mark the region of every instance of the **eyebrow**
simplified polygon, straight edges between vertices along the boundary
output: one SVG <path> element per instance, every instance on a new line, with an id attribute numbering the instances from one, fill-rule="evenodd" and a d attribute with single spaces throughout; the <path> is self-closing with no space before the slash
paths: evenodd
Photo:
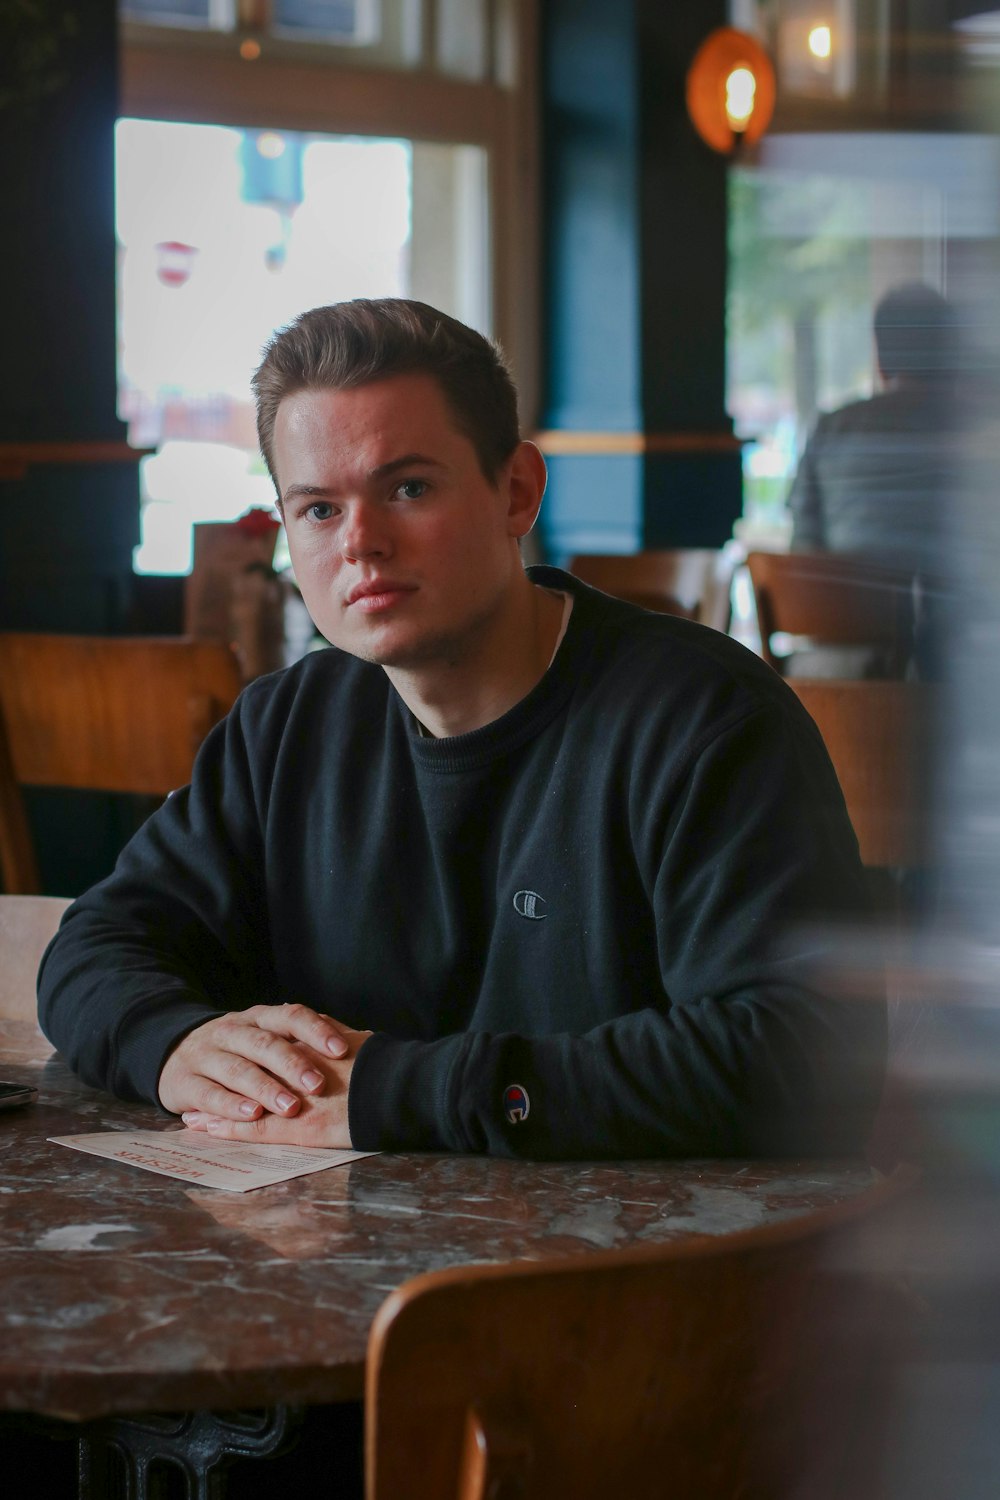
<path id="1" fill-rule="evenodd" d="M 325 487 L 302 484 L 292 484 L 286 489 L 281 498 L 282 504 L 286 504 L 290 499 L 301 497 L 322 497 L 330 495 L 332 491 Z"/>
<path id="2" fill-rule="evenodd" d="M 443 470 L 446 465 L 428 455 L 412 452 L 367 471 L 366 480 L 377 480 L 387 477 L 394 473 L 415 466 Z M 296 483 L 288 486 L 282 497 L 282 504 L 299 497 L 322 498 L 330 496 L 336 492 L 327 486 Z"/>
<path id="3" fill-rule="evenodd" d="M 379 479 L 387 476 L 399 470 L 414 466 L 429 467 L 440 469 L 446 467 L 442 462 L 427 455 L 413 452 L 378 466 L 368 472 L 368 479 Z"/>

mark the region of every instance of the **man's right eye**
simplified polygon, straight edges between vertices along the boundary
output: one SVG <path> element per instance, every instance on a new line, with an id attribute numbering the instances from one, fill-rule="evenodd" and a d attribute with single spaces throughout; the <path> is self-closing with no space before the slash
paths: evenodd
<path id="1" fill-rule="evenodd" d="M 314 521 L 324 521 L 331 518 L 333 514 L 333 508 L 330 502 L 322 501 L 317 501 L 310 504 L 305 511 L 307 518 Z"/>

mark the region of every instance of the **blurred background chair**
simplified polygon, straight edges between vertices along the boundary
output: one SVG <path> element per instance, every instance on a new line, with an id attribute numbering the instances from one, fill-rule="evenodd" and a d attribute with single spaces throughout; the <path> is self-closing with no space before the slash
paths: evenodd
<path id="1" fill-rule="evenodd" d="M 243 684 L 233 651 L 219 643 L 169 638 L 100 637 L 0 632 L 0 708 L 5 744 L 0 746 L 0 860 L 5 890 L 31 894 L 40 888 L 20 793 L 22 787 L 54 787 L 130 793 L 158 800 L 189 780 L 195 753 L 211 727 L 228 712 Z"/>
<path id="2" fill-rule="evenodd" d="M 665 1494 L 724 1500 L 736 1495 L 861 1500 L 876 1493 L 880 1423 L 909 1306 L 889 1290 L 883 1267 L 874 1275 L 863 1234 L 918 1176 L 905 1167 L 845 1204 L 740 1234 L 577 1256 L 550 1263 L 459 1267 L 414 1278 L 389 1296 L 371 1327 L 366 1374 L 366 1500 L 553 1500 L 604 1500 L 609 1492 L 637 1500 L 661 1500 Z"/>
<path id="3" fill-rule="evenodd" d="M 773 553 L 750 551 L 746 560 L 752 588 L 764 658 L 785 675 L 852 677 L 902 677 L 913 648 L 913 592 L 911 575 L 865 557 L 833 553 Z"/>
<path id="4" fill-rule="evenodd" d="M 691 549 L 654 549 L 631 554 L 578 554 L 569 559 L 568 570 L 583 581 L 607 593 L 649 609 L 694 619 L 723 631 L 728 630 L 730 615 L 730 594 L 734 561 L 725 550 Z"/>
<path id="5" fill-rule="evenodd" d="M 926 814 L 929 801 L 927 787 L 934 729 L 942 713 L 941 690 L 933 685 L 895 681 L 847 681 L 792 679 L 788 683 L 817 724 L 839 779 L 858 840 L 863 864 L 872 868 L 925 869 L 933 862 L 932 834 Z"/>
<path id="6" fill-rule="evenodd" d="M 24 803 L 14 770 L 1 703 L 0 704 L 0 885 L 4 890 L 34 893 L 40 889 L 38 869 L 33 839 Z"/>
<path id="7" fill-rule="evenodd" d="M 858 987 L 859 1001 L 884 987 L 888 1001 L 888 1055 L 884 1093 L 869 1145 L 870 1160 L 884 1167 L 901 1159 L 926 1161 L 939 1091 L 936 1079 L 942 1060 L 936 1058 L 932 1019 L 942 996 L 921 980 L 914 947 L 934 913 L 941 860 L 939 828 L 929 790 L 945 712 L 944 688 L 933 684 L 889 681 L 813 681 L 792 678 L 788 683 L 817 724 L 837 773 L 866 868 L 876 926 L 874 931 L 857 931 L 843 947 L 844 969 L 841 978 Z"/>

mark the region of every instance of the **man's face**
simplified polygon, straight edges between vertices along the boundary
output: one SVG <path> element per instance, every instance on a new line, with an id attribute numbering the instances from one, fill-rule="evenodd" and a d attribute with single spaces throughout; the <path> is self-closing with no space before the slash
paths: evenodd
<path id="1" fill-rule="evenodd" d="M 348 390 L 308 390 L 286 397 L 278 407 L 273 440 L 274 460 L 295 576 L 314 622 L 331 644 L 388 667 L 415 668 L 440 660 L 458 660 L 501 609 L 519 562 L 515 538 L 530 526 L 511 496 L 516 457 L 505 464 L 495 485 L 484 478 L 473 443 L 458 430 L 438 382 L 427 375 L 407 374 Z"/>

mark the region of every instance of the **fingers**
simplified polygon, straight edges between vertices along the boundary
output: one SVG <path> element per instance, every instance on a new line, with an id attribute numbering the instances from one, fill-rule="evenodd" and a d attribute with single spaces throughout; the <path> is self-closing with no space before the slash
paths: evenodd
<path id="1" fill-rule="evenodd" d="M 287 1143 L 289 1139 L 287 1129 L 283 1132 L 274 1128 L 283 1124 L 274 1115 L 262 1114 L 259 1119 L 251 1121 L 239 1120 L 205 1111 L 186 1111 L 181 1118 L 188 1129 L 205 1133 L 219 1139 L 240 1140 L 261 1143 L 278 1142 Z"/>
<path id="2" fill-rule="evenodd" d="M 205 1134 L 213 1139 L 317 1147 L 335 1147 L 348 1149 L 352 1147 L 345 1099 L 334 1096 L 308 1102 L 300 1115 L 284 1118 L 264 1113 L 254 1121 L 238 1120 L 204 1111 L 184 1111 L 183 1120 L 188 1129 Z"/>
<path id="3" fill-rule="evenodd" d="M 297 1093 L 311 1094 L 323 1091 L 324 1079 L 321 1060 L 314 1053 L 255 1023 L 248 1023 L 241 1012 L 228 1017 L 219 1018 L 211 1040 L 217 1052 L 211 1074 L 234 1092 L 245 1092 L 271 1108 L 275 1089 L 267 1099 L 259 1091 L 268 1076 L 274 1085 L 284 1084 Z"/>
<path id="4" fill-rule="evenodd" d="M 256 1006 L 241 1014 L 254 1019 L 255 1024 L 265 1031 L 279 1033 L 305 1043 L 320 1052 L 339 1058 L 346 1056 L 349 1049 L 348 1036 L 350 1030 L 328 1016 L 322 1015 L 301 1004 L 292 1003 L 278 1006 Z"/>
<path id="5" fill-rule="evenodd" d="M 266 1112 L 287 1116 L 295 1115 L 301 1107 L 300 1097 L 272 1075 L 237 1055 L 224 1050 L 202 1054 L 197 1066 L 185 1080 L 181 1109 L 195 1109 L 220 1115 L 235 1120 L 252 1120 Z M 164 1092 L 161 1084 L 161 1101 Z"/>
<path id="6" fill-rule="evenodd" d="M 194 1110 L 232 1120 L 256 1121 L 264 1112 L 288 1119 L 298 1112 L 302 1098 L 320 1095 L 325 1088 L 324 1063 L 342 1059 L 350 1052 L 350 1040 L 360 1035 L 302 1005 L 260 1006 L 214 1018 L 186 1035 L 169 1056 L 159 1078 L 160 1103 L 175 1113 Z"/>

